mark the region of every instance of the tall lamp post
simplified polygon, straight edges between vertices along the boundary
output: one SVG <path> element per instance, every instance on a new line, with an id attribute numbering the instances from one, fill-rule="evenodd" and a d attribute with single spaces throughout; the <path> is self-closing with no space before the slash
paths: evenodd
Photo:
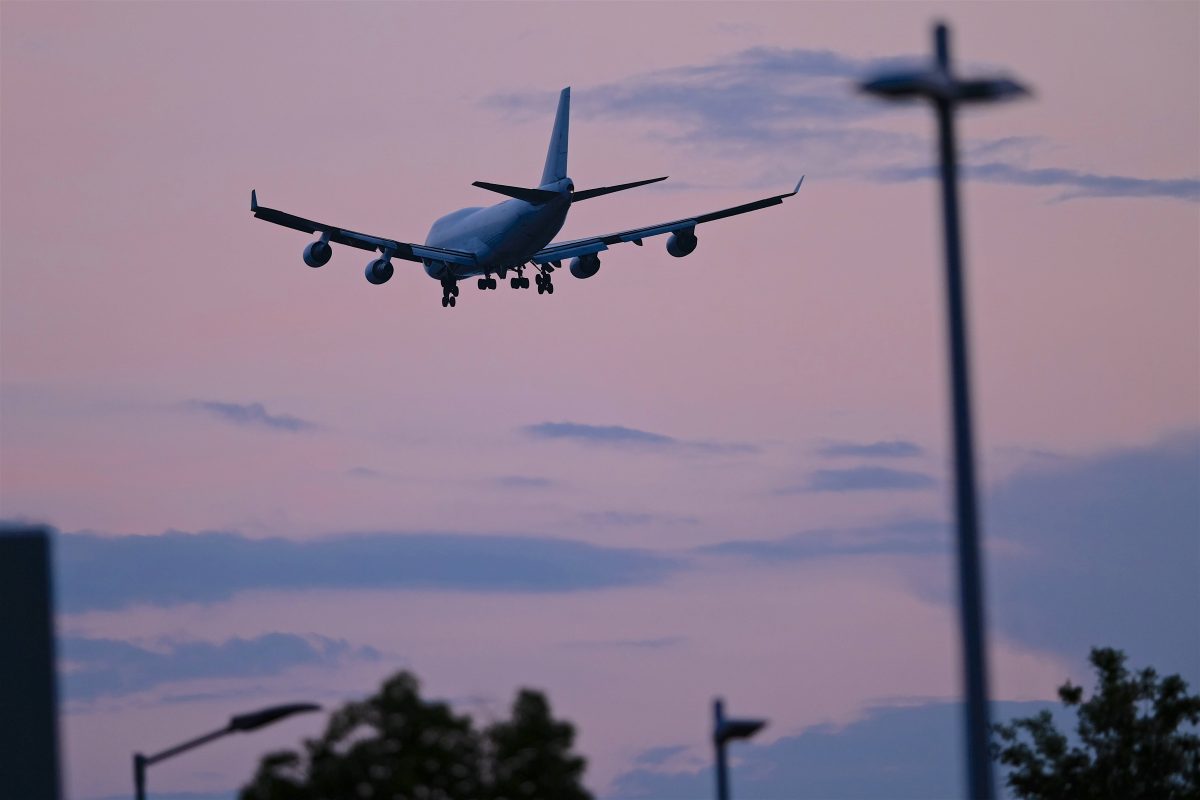
<path id="1" fill-rule="evenodd" d="M 154 764 L 202 745 L 231 733 L 252 731 L 273 723 L 291 715 L 320 710 L 320 706 L 309 703 L 299 703 L 271 707 L 257 711 L 234 716 L 224 728 L 209 733 L 149 756 L 138 753 L 133 754 L 133 767 L 136 800 L 146 800 L 145 788 L 146 768 Z"/>
<path id="2" fill-rule="evenodd" d="M 713 741 L 716 753 L 716 776 L 717 800 L 729 800 L 729 791 L 728 774 L 725 747 L 728 742 L 735 739 L 749 739 L 767 724 L 767 720 L 745 719 L 729 719 L 724 716 L 723 700 L 718 698 L 713 701 L 714 719 Z"/>
<path id="3" fill-rule="evenodd" d="M 938 23 L 934 31 L 936 61 L 930 70 L 888 73 L 862 83 L 862 91 L 890 100 L 929 99 L 937 117 L 945 236 L 946 292 L 956 482 L 958 580 L 966 706 L 966 726 L 968 750 L 968 796 L 974 800 L 992 800 L 994 792 L 988 743 L 989 725 L 987 666 L 981 563 L 969 389 L 968 359 L 958 202 L 954 110 L 958 104 L 992 102 L 1028 94 L 1027 89 L 1011 79 L 999 77 L 966 80 L 956 77 L 951 70 L 947 26 Z"/>

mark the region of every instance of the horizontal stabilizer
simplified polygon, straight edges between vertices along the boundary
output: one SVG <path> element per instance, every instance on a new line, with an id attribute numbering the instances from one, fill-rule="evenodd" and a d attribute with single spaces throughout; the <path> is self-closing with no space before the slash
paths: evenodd
<path id="1" fill-rule="evenodd" d="M 661 181 L 666 180 L 668 176 L 661 177 L 617 185 L 601 187 L 586 190 L 576 191 L 572 193 L 572 202 L 576 202 L 604 195 Z"/>
<path id="2" fill-rule="evenodd" d="M 558 196 L 557 192 L 547 190 L 527 188 L 491 183 L 476 180 L 472 185 L 507 196 L 536 204 L 544 203 Z"/>

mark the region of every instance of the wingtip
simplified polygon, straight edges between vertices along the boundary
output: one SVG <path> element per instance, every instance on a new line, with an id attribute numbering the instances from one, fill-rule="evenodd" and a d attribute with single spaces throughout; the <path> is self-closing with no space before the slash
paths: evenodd
<path id="1" fill-rule="evenodd" d="M 252 189 L 251 204 L 251 208 L 252 212 L 257 211 L 258 207 L 257 199 L 256 194 L 256 190 Z"/>
<path id="2" fill-rule="evenodd" d="M 803 174 L 798 181 L 791 195 L 797 194 L 801 187 L 805 177 Z"/>

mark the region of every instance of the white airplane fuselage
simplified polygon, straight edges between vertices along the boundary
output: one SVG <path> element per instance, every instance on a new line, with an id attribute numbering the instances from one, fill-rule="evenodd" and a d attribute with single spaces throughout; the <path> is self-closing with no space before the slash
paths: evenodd
<path id="1" fill-rule="evenodd" d="M 571 204 L 572 180 L 566 178 L 538 188 L 559 193 L 558 197 L 543 203 L 534 204 L 521 199 L 510 199 L 488 207 L 462 208 L 436 220 L 426 238 L 426 245 L 474 253 L 479 266 L 465 266 L 430 260 L 424 261 L 424 269 L 430 277 L 440 281 L 449 279 L 458 280 L 478 275 L 497 273 L 502 279 L 508 270 L 525 266 L 534 254 L 550 243 L 562 228 Z"/>

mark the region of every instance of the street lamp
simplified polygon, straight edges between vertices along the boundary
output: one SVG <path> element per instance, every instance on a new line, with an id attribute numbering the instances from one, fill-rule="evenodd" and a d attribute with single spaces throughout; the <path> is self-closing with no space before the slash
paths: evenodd
<path id="1" fill-rule="evenodd" d="M 1002 77 L 962 80 L 951 72 L 947 26 L 938 23 L 934 31 L 936 61 L 931 69 L 889 73 L 860 84 L 863 91 L 890 100 L 929 99 L 934 107 L 938 124 L 946 258 L 946 291 L 956 482 L 957 542 L 960 613 L 963 648 L 963 667 L 967 701 L 966 716 L 968 767 L 968 796 L 974 800 L 992 800 L 994 793 L 988 744 L 989 728 L 987 665 L 980 552 L 970 406 L 967 341 L 962 269 L 961 240 L 957 194 L 957 171 L 953 113 L 957 104 L 991 102 L 1029 94 L 1027 89 L 1012 79 Z"/>
<path id="2" fill-rule="evenodd" d="M 138 752 L 133 755 L 133 763 L 136 800 L 145 800 L 145 775 L 147 767 L 231 733 L 252 731 L 273 723 L 294 714 L 320 710 L 320 706 L 309 703 L 298 703 L 271 707 L 257 711 L 234 716 L 225 727 L 188 741 L 148 757 Z"/>
<path id="3" fill-rule="evenodd" d="M 743 719 L 728 719 L 724 716 L 723 701 L 718 698 L 713 701 L 714 717 L 713 739 L 716 753 L 716 770 L 717 800 L 728 800 L 729 796 L 728 774 L 725 750 L 726 743 L 732 740 L 750 738 L 767 724 L 767 720 Z"/>

